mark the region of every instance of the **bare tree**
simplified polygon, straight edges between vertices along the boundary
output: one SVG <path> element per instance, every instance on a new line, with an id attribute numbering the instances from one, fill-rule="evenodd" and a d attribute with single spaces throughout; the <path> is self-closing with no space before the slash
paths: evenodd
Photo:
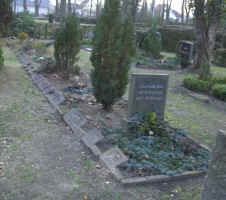
<path id="1" fill-rule="evenodd" d="M 71 0 L 68 0 L 68 11 L 69 15 L 72 14 L 72 9 Z"/>
<path id="2" fill-rule="evenodd" d="M 165 17 L 165 0 L 163 0 L 162 9 L 162 10 L 161 16 L 162 14 L 161 18 L 163 24 Z"/>
<path id="3" fill-rule="evenodd" d="M 39 16 L 39 10 L 42 0 L 35 0 L 35 16 Z"/>
<path id="4" fill-rule="evenodd" d="M 195 0 L 194 3 L 195 9 L 194 13 L 195 19 L 196 41 L 196 54 L 194 60 L 193 67 L 196 68 L 200 68 L 200 79 L 204 79 L 203 80 L 207 79 L 210 75 L 210 65 L 213 60 L 214 56 L 214 50 L 216 39 L 216 32 L 221 20 L 223 12 L 223 0 L 213 0 L 209 1 L 201 0 Z"/>
<path id="5" fill-rule="evenodd" d="M 184 21 L 184 10 L 185 4 L 185 0 L 182 0 L 181 13 L 181 22 L 183 25 Z"/>
<path id="6" fill-rule="evenodd" d="M 152 0 L 151 7 L 151 13 L 152 17 L 154 17 L 154 13 L 155 5 L 155 0 Z"/>
<path id="7" fill-rule="evenodd" d="M 166 18 L 167 24 L 169 22 L 170 14 L 171 7 L 172 3 L 172 0 L 167 0 L 166 9 Z"/>
<path id="8" fill-rule="evenodd" d="M 92 10 L 93 4 L 93 0 L 91 0 L 90 5 L 90 18 L 92 15 Z"/>
<path id="9" fill-rule="evenodd" d="M 61 18 L 65 17 L 66 13 L 66 0 L 61 0 L 60 7 L 60 16 Z"/>
<path id="10" fill-rule="evenodd" d="M 184 8 L 186 16 L 186 24 L 188 24 L 189 20 L 190 13 L 192 8 L 192 1 L 190 0 L 184 0 Z"/>
<path id="11" fill-rule="evenodd" d="M 23 0 L 23 6 L 24 12 L 27 11 L 27 0 Z"/>

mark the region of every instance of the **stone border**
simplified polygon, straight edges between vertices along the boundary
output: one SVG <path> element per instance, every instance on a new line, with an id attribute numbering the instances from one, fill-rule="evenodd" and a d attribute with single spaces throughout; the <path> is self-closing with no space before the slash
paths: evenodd
<path id="1" fill-rule="evenodd" d="M 59 105 L 55 103 L 51 98 L 51 95 L 54 91 L 59 93 L 51 84 L 48 86 L 52 88 L 46 92 L 38 83 L 39 78 L 40 79 L 49 81 L 41 75 L 34 72 L 34 69 L 31 64 L 26 58 L 23 52 L 16 54 L 16 55 L 24 66 L 24 71 L 29 75 L 31 79 L 39 89 L 53 107 L 60 115 L 65 123 L 70 127 L 74 134 L 77 134 L 79 131 L 82 135 L 81 140 L 86 147 L 93 153 L 102 164 L 108 168 L 115 179 L 123 184 L 127 186 L 132 185 L 152 183 L 161 183 L 165 182 L 181 180 L 181 179 L 197 177 L 202 176 L 206 174 L 206 172 L 197 172 L 199 171 L 191 172 L 184 172 L 183 174 L 172 176 L 159 175 L 155 176 L 140 177 L 124 178 L 118 167 L 121 164 L 128 161 L 128 157 L 117 147 L 112 148 L 107 151 L 102 153 L 100 149 L 98 148 L 97 143 L 103 140 L 104 138 L 101 133 L 98 129 L 93 129 L 87 132 L 86 132 L 81 128 L 85 123 L 81 123 L 79 127 L 75 122 L 72 126 L 72 119 L 68 120 L 68 114 L 73 111 L 71 110 L 64 115 L 63 111 L 60 109 Z M 209 151 L 209 148 L 203 145 L 199 145 L 201 146 Z M 187 137 L 190 139 L 194 141 L 192 137 Z M 81 117 L 82 115 L 80 112 L 79 114 Z"/>

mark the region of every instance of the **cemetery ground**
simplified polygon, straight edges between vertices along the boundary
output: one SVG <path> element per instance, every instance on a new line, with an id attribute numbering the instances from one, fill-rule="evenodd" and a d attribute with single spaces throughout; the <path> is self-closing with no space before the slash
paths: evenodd
<path id="1" fill-rule="evenodd" d="M 10 49 L 5 48 L 6 60 L 6 66 L 1 74 L 1 79 L 0 89 L 1 93 L 0 100 L 0 130 L 2 134 L 0 140 L 2 148 L 0 150 L 1 157 L 0 199 L 60 199 L 82 199 L 87 195 L 89 199 L 161 199 L 161 197 L 169 200 L 173 195 L 178 197 L 178 199 L 194 199 L 191 195 L 197 195 L 199 191 L 199 185 L 202 184 L 202 178 L 169 184 L 162 184 L 141 186 L 125 188 L 113 180 L 108 172 L 102 165 L 100 170 L 98 163 L 80 142 L 81 136 L 73 134 L 58 117 L 42 95 L 32 84 L 31 80 L 24 73 L 22 67 Z M 186 71 L 153 70 L 132 68 L 132 72 L 143 73 L 167 73 L 170 77 L 166 114 L 166 118 L 173 126 L 184 129 L 190 133 L 197 140 L 211 147 L 214 141 L 216 133 L 218 129 L 225 129 L 226 112 L 224 103 L 214 100 L 214 104 L 206 95 L 195 95 L 182 88 L 182 81 Z M 115 106 L 115 112 L 109 114 L 105 113 L 101 110 L 99 105 L 85 101 L 80 101 L 61 106 L 65 112 L 72 107 L 76 107 L 88 117 L 92 123 L 98 126 L 101 121 L 107 125 L 119 125 L 118 118 L 125 116 L 127 105 L 128 94 L 126 94 L 121 102 Z M 88 58 L 90 53 L 82 50 L 80 54 L 80 59 L 79 64 L 86 74 L 89 72 L 91 65 Z M 48 75 L 49 80 L 56 85 L 58 89 L 63 90 L 65 83 L 55 75 Z M 226 70 L 222 68 L 212 67 L 213 72 L 217 74 L 226 74 Z M 181 192 L 187 189 L 188 193 Z M 171 194 L 171 197 L 166 194 Z"/>

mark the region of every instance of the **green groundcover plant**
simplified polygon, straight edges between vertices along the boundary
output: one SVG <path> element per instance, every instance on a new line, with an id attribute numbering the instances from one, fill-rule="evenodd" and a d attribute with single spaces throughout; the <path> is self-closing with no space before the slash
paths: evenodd
<path id="1" fill-rule="evenodd" d="M 166 122 L 161 121 L 157 121 L 155 114 L 150 114 L 144 117 L 137 115 L 130 119 L 129 127 L 129 131 L 118 130 L 110 129 L 105 127 L 102 129 L 102 133 L 109 142 L 120 147 L 123 151 L 129 157 L 129 161 L 120 166 L 120 169 L 134 172 L 138 171 L 147 172 L 153 175 L 161 174 L 170 175 L 180 174 L 186 171 L 207 171 L 209 156 L 209 152 L 194 142 L 188 139 L 184 131 L 180 129 L 171 128 Z"/>

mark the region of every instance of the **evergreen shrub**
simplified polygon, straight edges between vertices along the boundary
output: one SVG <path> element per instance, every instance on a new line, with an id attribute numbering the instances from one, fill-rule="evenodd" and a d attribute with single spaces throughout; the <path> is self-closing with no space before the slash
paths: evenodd
<path id="1" fill-rule="evenodd" d="M 201 80 L 197 77 L 193 76 L 188 76 L 184 78 L 184 82 L 183 83 L 185 88 L 187 88 L 194 91 L 201 92 L 209 92 L 210 88 L 211 88 L 211 84 L 210 81 L 207 81 Z"/>
<path id="2" fill-rule="evenodd" d="M 54 44 L 55 50 L 54 55 L 55 57 L 57 70 L 63 73 L 64 77 L 67 79 L 69 78 L 69 74 L 73 69 L 75 66 L 76 60 L 77 62 L 79 58 L 77 56 L 80 50 L 80 27 L 79 22 L 76 16 L 75 15 L 71 15 L 66 18 L 64 24 L 57 33 L 56 35 L 56 39 Z"/>
<path id="3" fill-rule="evenodd" d="M 24 13 L 20 13 L 16 16 L 15 14 L 13 17 L 12 24 L 11 22 L 10 27 L 11 35 L 17 36 L 20 32 L 23 32 L 27 34 L 31 37 L 36 37 L 37 34 L 36 29 L 36 24 L 32 16 L 27 12 L 22 12 Z"/>
<path id="4" fill-rule="evenodd" d="M 161 49 L 162 45 L 161 42 L 161 38 L 160 34 L 155 31 L 155 29 L 153 30 L 151 30 L 145 37 L 143 42 L 142 43 L 141 47 L 145 52 L 147 56 L 150 56 L 154 58 L 159 58 L 160 56 Z"/>
<path id="5" fill-rule="evenodd" d="M 215 84 L 212 89 L 213 95 L 217 98 L 221 100 L 226 101 L 226 84 Z"/>
<path id="6" fill-rule="evenodd" d="M 104 109 L 109 110 L 112 106 L 118 99 L 122 97 L 126 90 L 126 87 L 128 83 L 128 72 L 130 68 L 131 58 L 135 53 L 135 45 L 133 33 L 133 27 L 131 18 L 129 17 L 126 19 L 122 20 L 120 6 L 120 0 L 106 0 L 103 11 L 98 19 L 94 36 L 93 41 L 93 49 L 92 54 L 90 59 L 94 68 L 91 73 L 91 77 L 93 88 L 93 92 L 98 102 L 102 104 Z"/>

